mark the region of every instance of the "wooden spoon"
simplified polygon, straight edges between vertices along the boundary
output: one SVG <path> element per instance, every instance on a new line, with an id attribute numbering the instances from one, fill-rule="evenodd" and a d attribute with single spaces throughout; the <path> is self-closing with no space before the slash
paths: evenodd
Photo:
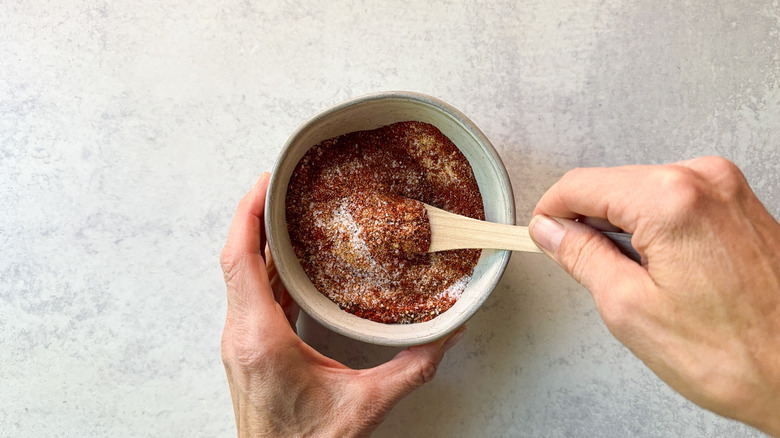
<path id="1" fill-rule="evenodd" d="M 455 249 L 476 248 L 498 249 L 542 253 L 531 238 L 527 227 L 486 222 L 455 214 L 423 203 L 427 211 L 431 229 L 431 237 L 430 246 L 427 252 L 436 252 Z M 631 234 L 625 233 L 600 231 L 608 238 L 626 255 L 633 260 L 640 264 L 641 258 L 631 244 Z"/>

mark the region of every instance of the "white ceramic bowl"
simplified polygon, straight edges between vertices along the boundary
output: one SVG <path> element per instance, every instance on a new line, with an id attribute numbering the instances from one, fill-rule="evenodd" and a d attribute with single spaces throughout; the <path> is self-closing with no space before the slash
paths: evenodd
<path id="1" fill-rule="evenodd" d="M 449 105 L 432 97 L 412 92 L 382 92 L 356 98 L 323 111 L 301 125 L 292 135 L 281 151 L 272 172 L 266 204 L 265 219 L 266 234 L 278 272 L 286 288 L 303 311 L 327 328 L 348 337 L 369 343 L 392 346 L 406 346 L 426 343 L 447 335 L 465 323 L 484 302 L 500 279 L 509 259 L 510 251 L 483 250 L 471 280 L 458 301 L 448 310 L 430 321 L 411 324 L 383 324 L 349 314 L 315 289 L 302 268 L 292 248 L 286 222 L 285 200 L 288 183 L 298 162 L 311 147 L 326 139 L 356 131 L 373 129 L 396 122 L 412 120 L 429 123 L 435 126 L 457 146 L 472 166 L 483 199 L 486 221 L 514 224 L 514 203 L 511 185 L 502 161 L 485 135 L 463 114 Z"/>

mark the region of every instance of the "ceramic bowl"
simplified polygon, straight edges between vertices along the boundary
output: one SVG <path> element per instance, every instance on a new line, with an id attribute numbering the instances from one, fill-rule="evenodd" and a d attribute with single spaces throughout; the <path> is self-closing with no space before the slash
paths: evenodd
<path id="1" fill-rule="evenodd" d="M 284 146 L 276 162 L 271 176 L 264 219 L 269 246 L 282 282 L 303 311 L 328 329 L 354 339 L 369 343 L 391 346 L 406 346 L 427 343 L 449 334 L 465 323 L 482 305 L 502 276 L 510 256 L 509 251 L 483 250 L 472 278 L 458 301 L 448 310 L 430 321 L 411 324 L 384 324 L 361 318 L 342 310 L 333 302 L 316 290 L 301 266 L 292 248 L 286 222 L 285 199 L 289 181 L 298 162 L 310 148 L 324 140 L 354 131 L 367 130 L 402 121 L 419 121 L 434 125 L 460 149 L 471 165 L 483 199 L 486 221 L 514 224 L 514 202 L 510 182 L 503 163 L 487 138 L 466 116 L 451 106 L 433 97 L 411 92 L 382 92 L 356 98 L 323 111 L 301 125 L 292 135 Z"/>

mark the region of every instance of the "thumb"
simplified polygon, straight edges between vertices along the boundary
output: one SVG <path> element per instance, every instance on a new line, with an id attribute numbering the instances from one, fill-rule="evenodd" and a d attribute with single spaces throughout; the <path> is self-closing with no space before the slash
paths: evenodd
<path id="1" fill-rule="evenodd" d="M 449 336 L 427 344 L 409 347 L 401 351 L 390 361 L 371 369 L 366 376 L 372 383 L 377 393 L 372 395 L 388 409 L 410 393 L 424 384 L 432 380 L 445 353 L 461 339 L 467 330 L 464 325 Z"/>
<path id="2" fill-rule="evenodd" d="M 620 251 L 607 237 L 588 225 L 568 219 L 553 219 L 545 215 L 537 215 L 530 221 L 529 228 L 531 237 L 542 250 L 568 272 L 573 278 L 584 286 L 596 297 L 625 284 L 633 278 L 645 277 L 646 271 L 642 267 L 625 256 Z"/>

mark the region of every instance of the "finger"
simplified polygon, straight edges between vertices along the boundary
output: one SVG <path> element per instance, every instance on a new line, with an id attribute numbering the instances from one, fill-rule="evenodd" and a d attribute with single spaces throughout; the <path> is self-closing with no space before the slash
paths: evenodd
<path id="1" fill-rule="evenodd" d="M 587 288 L 592 294 L 600 310 L 605 309 L 616 300 L 622 300 L 647 288 L 652 282 L 646 269 L 637 264 L 621 253 L 611 241 L 596 230 L 584 224 L 565 219 L 555 220 L 543 215 L 538 215 L 533 218 L 529 226 L 531 236 L 541 249 L 561 266 L 577 281 Z"/>
<path id="2" fill-rule="evenodd" d="M 534 210 L 534 215 L 543 214 L 548 216 L 573 219 L 582 216 L 605 218 L 610 223 L 630 233 L 634 232 L 638 221 L 638 214 L 645 210 L 642 206 L 636 207 L 635 195 L 638 187 L 654 187 L 652 181 L 656 176 L 654 172 L 658 168 L 653 166 L 625 166 L 612 168 L 585 168 L 573 170 L 567 173 L 542 196 Z"/>
<path id="3" fill-rule="evenodd" d="M 296 334 L 297 332 L 297 322 L 300 310 L 298 305 L 293 299 L 286 289 L 282 293 L 279 303 L 283 310 L 291 327 Z"/>
<path id="4" fill-rule="evenodd" d="M 275 300 L 279 302 L 282 294 L 284 290 L 284 286 L 279 276 L 272 256 L 269 248 L 266 244 L 265 250 L 266 270 L 268 275 Z"/>
<path id="5" fill-rule="evenodd" d="M 453 347 L 463 336 L 467 330 L 464 325 L 449 336 L 427 344 L 410 347 L 400 352 L 390 361 L 367 371 L 361 376 L 375 386 L 368 386 L 374 389 L 366 396 L 372 399 L 377 400 L 386 407 L 390 407 L 417 388 L 432 380 L 441 361 L 446 351 Z"/>
<path id="6" fill-rule="evenodd" d="M 265 248 L 265 240 L 262 215 L 264 211 L 267 189 L 270 178 L 270 173 L 264 171 L 251 190 L 240 201 L 231 224 L 226 246 L 237 253 L 261 254 L 261 250 Z"/>
<path id="7" fill-rule="evenodd" d="M 268 182 L 270 174 L 264 173 L 252 189 L 240 202 L 231 225 L 227 241 L 220 256 L 220 260 L 228 290 L 227 294 L 228 304 L 231 308 L 239 307 L 248 309 L 252 312 L 259 312 L 263 309 L 275 304 L 261 251 L 265 243 L 262 228 L 262 219 Z"/>
<path id="8" fill-rule="evenodd" d="M 297 329 L 296 325 L 299 313 L 299 308 L 297 304 L 292 298 L 286 289 L 276 268 L 269 246 L 266 245 L 265 251 L 266 263 L 266 267 L 274 297 L 282 308 L 287 319 L 292 329 L 297 333 Z"/>

